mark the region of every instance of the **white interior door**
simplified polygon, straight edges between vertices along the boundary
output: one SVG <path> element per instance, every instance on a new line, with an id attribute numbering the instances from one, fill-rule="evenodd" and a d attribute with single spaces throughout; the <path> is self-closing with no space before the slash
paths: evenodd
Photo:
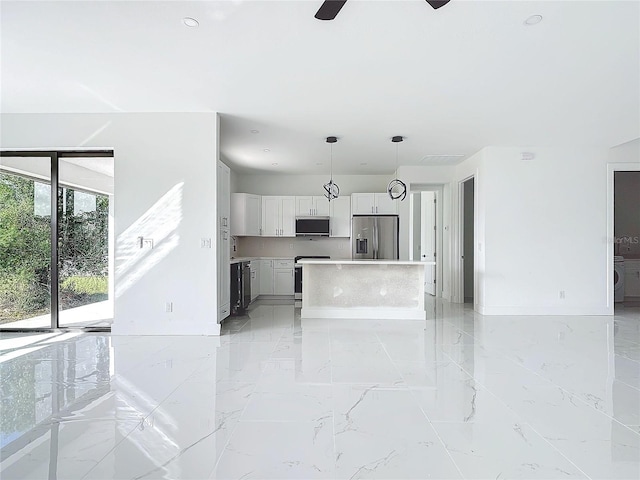
<path id="1" fill-rule="evenodd" d="M 437 261 L 436 252 L 436 194 L 432 191 L 421 192 L 421 205 L 420 209 L 422 218 L 421 227 L 421 244 L 420 249 L 421 255 L 420 257 L 421 261 Z M 436 265 L 425 267 L 425 292 L 435 296 L 436 293 Z"/>

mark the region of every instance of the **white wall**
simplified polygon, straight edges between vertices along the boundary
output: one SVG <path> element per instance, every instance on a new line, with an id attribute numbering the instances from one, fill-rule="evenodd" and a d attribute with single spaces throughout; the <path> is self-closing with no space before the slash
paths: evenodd
<path id="1" fill-rule="evenodd" d="M 238 175 L 237 182 L 238 192 L 262 195 L 324 195 L 323 185 L 329 181 L 329 174 L 325 175 Z M 391 177 L 383 175 L 334 175 L 333 180 L 340 186 L 340 195 L 348 195 L 352 193 L 385 192 Z"/>
<path id="2" fill-rule="evenodd" d="M 638 138 L 612 148 L 608 151 L 608 161 L 611 163 L 629 163 L 640 164 L 640 138 Z"/>
<path id="3" fill-rule="evenodd" d="M 216 115 L 209 113 L 111 113 L 107 114 L 5 114 L 1 116 L 0 143 L 1 148 L 59 148 L 102 147 L 114 149 L 115 175 L 116 296 L 114 324 L 111 331 L 116 334 L 218 334 L 216 295 L 215 215 L 216 193 Z M 154 239 L 154 248 L 146 251 L 136 248 L 137 236 Z M 202 237 L 213 239 L 212 249 L 199 249 Z M 167 300 L 173 302 L 173 313 L 164 313 Z"/>
<path id="4" fill-rule="evenodd" d="M 484 232 L 476 232 L 476 254 L 484 255 L 484 267 L 477 272 L 483 289 L 478 311 L 485 314 L 603 314 L 613 313 L 607 297 L 608 242 L 607 237 L 607 150 L 592 148 L 534 148 L 488 147 L 483 150 L 482 172 L 476 183 L 478 208 L 482 213 L 478 227 L 484 225 Z M 529 161 L 520 160 L 522 151 L 533 152 L 536 158 Z M 560 298 L 560 291 L 564 291 L 565 299 Z"/>

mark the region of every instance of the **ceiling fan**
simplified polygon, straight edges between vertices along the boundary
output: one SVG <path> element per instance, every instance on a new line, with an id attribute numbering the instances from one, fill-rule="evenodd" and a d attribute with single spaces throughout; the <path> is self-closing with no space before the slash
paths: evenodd
<path id="1" fill-rule="evenodd" d="M 332 20 L 335 18 L 346 2 L 348 0 L 325 0 L 315 15 L 315 18 L 321 20 Z M 447 4 L 450 0 L 426 0 L 432 8 L 437 9 Z"/>

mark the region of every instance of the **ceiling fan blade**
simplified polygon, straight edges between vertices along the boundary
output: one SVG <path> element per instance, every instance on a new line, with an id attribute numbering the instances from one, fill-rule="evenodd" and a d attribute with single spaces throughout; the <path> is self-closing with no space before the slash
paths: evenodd
<path id="1" fill-rule="evenodd" d="M 437 9 L 447 4 L 451 0 L 425 0 L 433 7 L 431 8 Z"/>
<path id="2" fill-rule="evenodd" d="M 315 15 L 315 18 L 321 20 L 333 20 L 337 15 L 346 2 L 348 0 L 325 0 Z"/>

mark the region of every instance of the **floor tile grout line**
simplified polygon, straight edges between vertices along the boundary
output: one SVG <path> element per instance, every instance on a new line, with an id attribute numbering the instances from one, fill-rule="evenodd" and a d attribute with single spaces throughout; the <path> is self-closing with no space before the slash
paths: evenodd
<path id="1" fill-rule="evenodd" d="M 100 465 L 100 463 L 105 460 L 105 458 L 123 443 L 135 430 L 139 425 L 147 420 L 155 411 L 159 409 L 166 400 L 177 391 L 180 387 L 184 385 L 193 374 L 197 371 L 199 367 L 197 367 L 188 376 L 166 396 L 139 422 L 128 432 L 126 436 L 111 449 L 88 471 L 81 478 L 82 480 L 86 479 L 88 474 Z M 169 348 L 169 346 L 161 350 L 159 351 L 163 351 Z"/>
<path id="2" fill-rule="evenodd" d="M 331 323 L 327 323 L 327 333 L 329 353 L 329 362 L 330 366 L 329 370 L 330 374 L 331 396 L 332 425 L 333 433 L 332 431 L 333 449 L 333 471 L 335 476 L 338 469 L 337 460 L 338 451 L 337 448 L 336 435 L 337 437 L 336 428 L 336 415 L 334 391 L 335 386 L 333 379 L 333 355 L 331 329 Z"/>
<path id="3" fill-rule="evenodd" d="M 582 404 L 586 405 L 598 413 L 603 415 L 630 430 L 627 426 L 615 418 L 596 408 L 588 402 L 583 399 L 580 394 L 570 390 L 541 375 L 541 374 L 518 362 L 508 357 L 505 353 L 495 350 L 494 352 L 504 359 L 524 369 L 534 375 L 551 384 L 552 387 L 558 388 L 578 399 Z M 472 336 L 474 339 L 474 346 L 476 337 Z M 456 328 L 456 326 L 447 321 L 449 323 Z M 480 348 L 487 349 L 480 345 Z M 452 358 L 451 360 L 458 364 Z M 444 354 L 451 358 L 448 354 Z M 465 370 L 468 375 L 470 373 Z"/>
<path id="4" fill-rule="evenodd" d="M 385 353 L 405 384 L 409 394 L 429 425 L 439 441 L 442 447 L 446 452 L 462 479 L 466 479 L 466 478 L 461 469 L 451 454 L 445 443 L 429 417 L 416 397 L 415 394 L 409 386 L 397 365 L 393 360 L 379 336 L 378 332 L 374 332 Z"/>
<path id="5" fill-rule="evenodd" d="M 260 374 L 255 382 L 254 387 L 249 395 L 249 399 L 246 403 L 242 411 L 238 417 L 238 420 L 229 435 L 219 456 L 216 460 L 213 468 L 209 474 L 207 479 L 212 479 L 212 476 L 216 471 L 220 462 L 228 447 L 233 436 L 242 420 L 242 418 L 251 400 L 251 398 L 256 391 L 261 380 L 264 374 L 264 370 L 261 366 L 260 370 Z M 281 341 L 285 334 L 283 327 L 283 332 L 267 358 L 267 361 L 271 359 Z M 265 343 L 263 342 L 246 342 L 249 343 Z M 247 321 L 242 328 L 248 323 L 248 319 Z"/>
<path id="6" fill-rule="evenodd" d="M 511 407 L 499 396 L 493 392 L 485 385 L 476 380 L 475 376 L 471 375 L 449 355 L 445 353 L 446 356 L 463 371 L 470 376 L 473 381 L 478 383 L 479 386 L 505 407 L 515 419 L 522 420 L 520 424 L 526 425 L 533 430 L 536 435 L 537 435 L 555 451 L 557 452 L 587 478 L 590 479 L 592 478 L 584 472 L 581 468 L 560 450 L 548 441 L 537 429 L 533 427 L 529 420 L 525 418 Z"/>

